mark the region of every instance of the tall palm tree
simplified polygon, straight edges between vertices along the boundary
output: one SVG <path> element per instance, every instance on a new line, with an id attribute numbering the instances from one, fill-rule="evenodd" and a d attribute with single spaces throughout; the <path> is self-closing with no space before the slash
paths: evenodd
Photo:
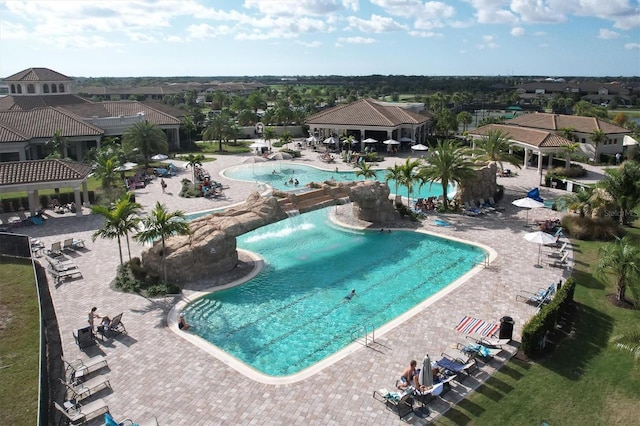
<path id="1" fill-rule="evenodd" d="M 476 146 L 474 153 L 476 154 L 475 161 L 486 164 L 496 163 L 503 171 L 504 169 L 503 163 L 505 162 L 510 164 L 519 169 L 521 168 L 520 159 L 513 154 L 509 153 L 511 147 L 509 141 L 509 136 L 500 130 L 490 130 L 487 134 L 476 141 Z"/>
<path id="2" fill-rule="evenodd" d="M 121 196 L 117 203 L 111 208 L 99 205 L 92 206 L 92 212 L 104 216 L 105 220 L 103 227 L 94 232 L 91 239 L 94 241 L 99 237 L 109 239 L 117 239 L 119 251 L 120 264 L 123 265 L 123 259 L 121 241 L 122 236 L 126 238 L 129 260 L 131 260 L 131 255 L 129 241 L 129 233 L 137 229 L 140 219 L 136 216 L 143 207 L 139 204 L 132 201 L 132 192 L 127 192 Z"/>
<path id="3" fill-rule="evenodd" d="M 594 146 L 595 150 L 595 160 L 599 162 L 599 153 L 598 149 L 601 144 L 606 140 L 606 133 L 599 129 L 595 129 L 591 134 L 591 140 Z"/>
<path id="4" fill-rule="evenodd" d="M 109 196 L 113 187 L 119 176 L 119 168 L 121 164 L 120 158 L 117 150 L 109 147 L 96 150 L 95 155 L 95 164 L 94 175 L 101 180 L 101 186 Z"/>
<path id="5" fill-rule="evenodd" d="M 189 147 L 191 147 L 191 136 L 193 131 L 197 130 L 197 126 L 195 122 L 194 121 L 192 116 L 185 116 L 182 122 L 182 126 L 183 128 L 187 134 Z"/>
<path id="6" fill-rule="evenodd" d="M 143 230 L 134 235 L 134 239 L 141 242 L 152 241 L 161 238 L 162 249 L 161 253 L 164 281 L 167 282 L 167 277 L 165 257 L 165 239 L 173 235 L 189 235 L 191 232 L 188 224 L 185 220 L 184 212 L 180 210 L 169 212 L 165 206 L 158 201 L 150 214 L 142 219 Z"/>
<path id="7" fill-rule="evenodd" d="M 144 159 L 144 163 L 148 168 L 150 157 L 155 153 L 168 153 L 168 143 L 166 134 L 158 126 L 146 120 L 138 123 L 126 130 L 123 136 L 123 145 L 126 151 L 130 152 L 137 149 L 139 153 Z"/>
<path id="8" fill-rule="evenodd" d="M 277 137 L 277 133 L 273 127 L 269 126 L 270 127 L 265 128 L 262 136 L 265 141 L 269 146 L 269 149 L 271 149 L 271 140 L 275 139 Z"/>
<path id="9" fill-rule="evenodd" d="M 360 176 L 364 177 L 365 180 L 369 178 L 375 179 L 377 176 L 376 172 L 370 164 L 364 161 L 362 161 L 357 164 L 357 169 L 355 172 L 355 176 L 360 177 Z"/>
<path id="10" fill-rule="evenodd" d="M 398 188 L 402 180 L 403 174 L 403 165 L 395 163 L 392 167 L 388 167 L 387 170 L 388 172 L 385 177 L 385 182 L 389 183 L 389 180 L 394 180 L 395 184 L 395 204 L 397 205 L 402 204 L 401 197 L 398 193 Z"/>
<path id="11" fill-rule="evenodd" d="M 606 191 L 611 196 L 619 210 L 619 222 L 623 225 L 627 224 L 629 213 L 638 207 L 640 203 L 640 163 L 633 161 L 627 161 L 619 168 L 613 168 L 605 169 L 606 174 L 604 179 L 600 181 L 598 185 Z"/>
<path id="12" fill-rule="evenodd" d="M 565 146 L 564 149 L 566 155 L 565 162 L 565 170 L 568 172 L 570 168 L 571 160 L 571 155 L 576 152 L 577 152 L 580 146 L 580 143 L 572 143 L 572 144 Z"/>
<path id="13" fill-rule="evenodd" d="M 399 179 L 396 180 L 396 182 L 403 186 L 407 188 L 407 201 L 409 207 L 410 201 L 414 186 L 418 181 L 416 177 L 416 171 L 419 167 L 421 163 L 420 160 L 416 160 L 409 157 L 400 165 L 399 174 Z"/>
<path id="14" fill-rule="evenodd" d="M 195 175 L 195 170 L 197 166 L 202 166 L 202 162 L 203 162 L 205 158 L 203 154 L 188 154 L 185 159 L 187 168 L 191 168 L 192 172 L 192 180 L 194 187 L 196 182 Z"/>
<path id="15" fill-rule="evenodd" d="M 217 139 L 219 142 L 219 151 L 223 152 L 222 143 L 226 126 L 228 126 L 229 122 L 229 117 L 226 112 L 222 112 L 214 115 L 209 124 L 203 133 L 203 139 L 215 141 Z"/>
<path id="16" fill-rule="evenodd" d="M 578 192 L 572 192 L 558 197 L 555 202 L 558 209 L 563 210 L 567 209 L 578 213 L 581 218 L 585 217 L 588 212 L 589 214 L 597 201 L 594 198 L 594 187 L 586 186 L 582 186 Z"/>
<path id="17" fill-rule="evenodd" d="M 640 298 L 640 248 L 626 236 L 611 243 L 606 244 L 600 248 L 598 261 L 596 265 L 596 274 L 603 278 L 608 274 L 613 275 L 615 279 L 617 288 L 617 300 L 621 301 L 625 300 L 626 290 L 630 290 L 636 303 Z"/>
<path id="18" fill-rule="evenodd" d="M 417 178 L 423 183 L 440 181 L 442 186 L 443 204 L 444 209 L 448 210 L 448 187 L 449 183 L 454 182 L 459 185 L 469 179 L 475 178 L 475 172 L 473 168 L 473 163 L 467 160 L 466 155 L 468 150 L 461 146 L 455 141 L 449 140 L 445 141 L 439 140 L 435 149 L 430 157 L 427 165 L 420 168 L 417 174 Z"/>
<path id="19" fill-rule="evenodd" d="M 461 123 L 463 126 L 463 133 L 467 130 L 469 123 L 470 125 L 473 121 L 473 117 L 470 112 L 466 111 L 461 111 L 461 112 L 457 114 L 456 118 L 458 123 Z"/>

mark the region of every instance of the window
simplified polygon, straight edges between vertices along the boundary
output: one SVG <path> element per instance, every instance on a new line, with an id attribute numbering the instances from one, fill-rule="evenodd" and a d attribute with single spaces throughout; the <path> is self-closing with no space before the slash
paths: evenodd
<path id="1" fill-rule="evenodd" d="M 14 84 L 11 84 L 11 93 L 16 93 L 16 88 Z"/>
<path id="2" fill-rule="evenodd" d="M 35 86 L 32 84 L 27 84 L 27 93 L 30 94 L 35 94 Z"/>
<path id="3" fill-rule="evenodd" d="M 64 93 L 65 91 L 64 86 L 63 84 L 59 84 L 59 91 L 60 93 Z"/>
<path id="4" fill-rule="evenodd" d="M 44 84 L 43 87 L 43 93 L 49 93 L 49 86 L 48 84 Z"/>
<path id="5" fill-rule="evenodd" d="M 17 92 L 18 94 L 22 94 L 22 87 L 19 83 L 19 85 L 17 85 Z"/>
<path id="6" fill-rule="evenodd" d="M 51 87 L 51 92 L 53 93 L 57 93 L 57 88 L 56 84 L 52 84 Z"/>

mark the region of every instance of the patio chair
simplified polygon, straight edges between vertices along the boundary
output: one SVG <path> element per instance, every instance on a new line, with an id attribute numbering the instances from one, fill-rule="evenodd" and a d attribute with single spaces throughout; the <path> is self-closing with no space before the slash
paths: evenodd
<path id="1" fill-rule="evenodd" d="M 104 389 L 111 389 L 110 381 L 103 375 L 93 376 L 91 379 L 82 382 L 74 381 L 68 382 L 62 379 L 58 379 L 65 387 L 67 391 L 67 399 L 78 402 Z"/>
<path id="2" fill-rule="evenodd" d="M 498 205 L 493 197 L 489 197 L 488 200 L 490 205 L 497 211 L 503 211 L 506 209 L 503 207 L 501 207 Z"/>
<path id="3" fill-rule="evenodd" d="M 463 214 L 470 216 L 477 216 L 483 213 L 482 212 L 482 211 L 474 207 L 472 207 L 468 201 L 465 201 L 464 204 Z"/>
<path id="4" fill-rule="evenodd" d="M 466 336 L 465 338 L 473 341 L 478 344 L 491 348 L 498 348 L 502 349 L 502 346 L 509 344 L 511 340 L 507 338 L 501 339 L 493 337 L 483 337 L 477 338 L 473 336 Z"/>
<path id="5" fill-rule="evenodd" d="M 47 256 L 48 255 L 52 257 L 57 257 L 63 255 L 61 242 L 57 241 L 59 242 L 52 243 L 50 248 L 47 252 Z"/>
<path id="6" fill-rule="evenodd" d="M 491 360 L 491 359 L 503 350 L 500 348 L 491 348 L 484 345 L 480 343 L 456 343 L 456 349 L 459 351 L 469 359 L 478 359 L 484 362 Z"/>
<path id="7" fill-rule="evenodd" d="M 373 397 L 375 400 L 385 403 L 386 408 L 397 413 L 400 419 L 402 419 L 408 415 L 413 413 L 413 405 L 414 401 L 413 396 L 413 388 L 407 388 L 407 390 L 403 392 L 390 392 L 386 389 L 381 389 L 373 391 Z"/>
<path id="8" fill-rule="evenodd" d="M 545 244 L 546 247 L 550 247 L 557 248 L 561 246 L 560 238 L 563 237 L 563 232 L 562 227 L 558 227 L 556 231 L 553 235 L 555 237 L 555 241 L 553 243 Z"/>
<path id="9" fill-rule="evenodd" d="M 516 295 L 516 300 L 520 300 L 536 305 L 537 308 L 539 308 L 544 304 L 549 302 L 555 293 L 555 285 L 553 282 L 550 286 L 544 289 L 540 289 L 536 292 L 530 292 L 525 290 L 521 290 L 521 294 Z"/>
<path id="10" fill-rule="evenodd" d="M 549 265 L 553 267 L 563 268 L 568 265 L 567 264 L 567 258 L 569 254 L 568 252 L 565 252 L 560 259 L 554 261 L 549 263 Z"/>
<path id="11" fill-rule="evenodd" d="M 120 422 L 116 421 L 109 413 L 105 413 L 104 418 L 104 426 L 135 426 L 133 425 L 142 426 L 157 426 L 158 424 L 157 419 L 154 417 L 140 421 L 135 422 L 130 419 L 126 419 Z"/>
<path id="12" fill-rule="evenodd" d="M 64 402 L 62 406 L 54 401 L 55 408 L 63 414 L 63 420 L 66 419 L 67 424 L 75 425 L 84 423 L 102 414 L 110 412 L 108 406 L 102 399 L 98 399 L 85 405 L 83 405 L 69 401 Z"/>
<path id="13" fill-rule="evenodd" d="M 119 315 L 114 316 L 108 326 L 101 325 L 97 327 L 98 332 L 104 337 L 109 337 L 109 335 L 120 333 L 127 333 L 124 325 L 121 320 L 123 313 L 117 314 Z"/>
<path id="14" fill-rule="evenodd" d="M 562 257 L 565 253 L 566 248 L 568 244 L 568 242 L 564 242 L 560 248 L 548 254 L 548 257 L 555 258 L 562 258 Z"/>
<path id="15" fill-rule="evenodd" d="M 477 363 L 475 359 L 471 359 L 467 361 L 462 360 L 458 358 L 454 358 L 445 353 L 441 353 L 442 358 L 436 362 L 437 366 L 441 368 L 446 376 L 453 376 L 457 381 L 461 381 L 470 376 L 472 371 L 477 370 Z"/>
<path id="16" fill-rule="evenodd" d="M 73 361 L 69 361 L 62 357 L 61 358 L 65 366 L 65 376 L 71 379 L 67 381 L 74 381 L 90 374 L 103 368 L 108 367 L 107 361 L 105 357 L 100 355 L 87 360 L 77 359 Z"/>
<path id="17" fill-rule="evenodd" d="M 85 348 L 96 344 L 95 337 L 91 326 L 87 326 L 79 329 L 73 332 L 74 339 L 79 348 L 82 350 Z"/>

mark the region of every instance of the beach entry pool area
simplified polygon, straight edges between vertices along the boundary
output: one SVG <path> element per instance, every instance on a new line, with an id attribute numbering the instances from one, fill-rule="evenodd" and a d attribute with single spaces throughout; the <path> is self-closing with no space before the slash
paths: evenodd
<path id="1" fill-rule="evenodd" d="M 289 191 L 302 188 L 310 182 L 322 182 L 327 180 L 346 181 L 364 180 L 364 178 L 356 176 L 354 171 L 337 171 L 323 170 L 312 166 L 295 164 L 287 162 L 273 161 L 235 166 L 224 170 L 222 174 L 227 178 L 252 182 L 258 181 L 269 185 L 278 190 Z M 442 188 L 440 183 L 426 184 L 420 189 L 416 183 L 411 194 L 412 198 L 420 198 L 437 197 L 442 195 Z M 377 180 L 381 182 L 385 182 L 386 170 L 376 170 Z M 451 183 L 448 187 L 448 197 L 452 199 L 456 192 L 456 185 Z M 399 185 L 397 190 L 404 198 L 407 194 L 406 187 Z M 396 189 L 394 180 L 389 180 L 388 185 L 393 194 Z M 298 179 L 298 185 L 294 186 L 290 181 Z"/>
<path id="2" fill-rule="evenodd" d="M 189 333 L 195 334 L 263 375 L 277 377 L 294 375 L 350 345 L 364 326 L 371 332 L 410 310 L 449 285 L 485 259 L 487 251 L 475 246 L 414 231 L 358 231 L 337 226 L 329 218 L 330 207 L 271 224 L 238 237 L 238 247 L 257 254 L 264 259 L 264 268 L 252 279 L 241 285 L 211 293 L 189 303 L 183 310 L 190 325 Z M 349 300 L 344 297 L 356 289 L 356 295 Z"/>

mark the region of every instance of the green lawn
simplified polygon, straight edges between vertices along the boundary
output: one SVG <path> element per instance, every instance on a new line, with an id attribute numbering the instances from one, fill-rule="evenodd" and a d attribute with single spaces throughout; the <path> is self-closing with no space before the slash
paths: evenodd
<path id="1" fill-rule="evenodd" d="M 37 294 L 33 268 L 30 260 L 22 261 L 0 257 L 0 268 L 2 272 L 2 280 L 0 280 L 0 358 L 0 379 L 2 383 L 0 387 L 0 425 L 36 425 L 38 405 L 39 343 L 39 312 Z"/>
<path id="2" fill-rule="evenodd" d="M 601 243 L 580 241 L 573 241 L 576 264 L 574 275 L 578 284 L 575 292 L 576 312 L 574 328 L 575 336 L 560 341 L 558 347 L 544 358 L 530 362 L 514 360 L 510 362 L 466 399 L 452 408 L 445 416 L 435 421 L 436 425 L 541 425 L 544 420 L 551 425 L 599 425 L 636 424 L 640 416 L 640 365 L 634 364 L 631 354 L 615 350 L 609 342 L 610 338 L 624 331 L 631 325 L 637 326 L 640 322 L 640 311 L 617 308 L 608 303 L 606 295 L 615 293 L 615 284 L 604 284 L 591 276 Z M 640 228 L 630 229 L 630 233 L 640 243 Z"/>

